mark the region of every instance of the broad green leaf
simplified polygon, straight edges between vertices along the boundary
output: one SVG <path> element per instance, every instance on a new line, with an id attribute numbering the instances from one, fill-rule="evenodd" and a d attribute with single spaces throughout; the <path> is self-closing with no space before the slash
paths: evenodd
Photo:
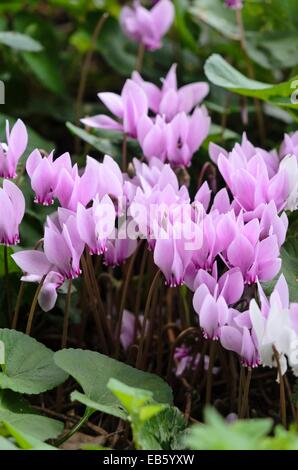
<path id="1" fill-rule="evenodd" d="M 145 372 L 139 370 L 101 354 L 91 351 L 76 349 L 65 349 L 55 353 L 54 358 L 57 365 L 73 377 L 80 385 L 84 391 L 84 395 L 77 392 L 71 396 L 93 409 L 109 413 L 116 416 L 126 419 L 127 414 L 123 409 L 118 400 L 107 387 L 108 382 L 110 378 L 114 378 L 131 387 L 140 387 L 153 393 L 154 399 L 160 403 L 172 403 L 172 392 L 169 386 L 158 376 Z"/>
<path id="2" fill-rule="evenodd" d="M 107 154 L 113 157 L 119 156 L 119 150 L 116 146 L 111 143 L 111 139 L 106 138 L 98 137 L 88 132 L 83 129 L 76 126 L 69 122 L 65 124 L 69 130 L 75 135 L 92 146 L 100 152 L 104 154 Z"/>
<path id="3" fill-rule="evenodd" d="M 21 397 L 21 396 L 9 390 L 0 390 L 0 422 L 7 424 L 12 426 L 20 432 L 42 441 L 57 437 L 58 435 L 62 434 L 64 426 L 62 422 L 34 413 L 29 406 Z"/>
<path id="4" fill-rule="evenodd" d="M 44 47 L 36 40 L 27 35 L 20 33 L 12 31 L 2 31 L 0 34 L 0 43 L 17 50 L 24 51 L 29 51 L 32 53 L 40 52 Z"/>
<path id="5" fill-rule="evenodd" d="M 294 83 L 298 78 L 294 76 L 292 80 L 275 85 L 253 80 L 245 76 L 231 65 L 221 56 L 217 54 L 212 54 L 208 59 L 205 64 L 204 70 L 207 77 L 213 84 L 225 88 L 241 95 L 255 97 L 279 106 L 298 109 L 298 104 L 291 103 L 291 97 L 294 90 Z"/>
<path id="6" fill-rule="evenodd" d="M 15 440 L 22 450 L 58 450 L 58 449 L 45 443 L 26 433 L 24 433 L 20 431 L 12 425 L 8 423 L 4 423 L 4 425 L 8 431 L 14 438 Z"/>
<path id="7" fill-rule="evenodd" d="M 6 438 L 2 436 L 0 436 L 0 451 L 7 450 L 19 450 L 17 446 L 9 439 Z"/>
<path id="8" fill-rule="evenodd" d="M 5 363 L 2 367 L 2 372 L 0 372 L 0 388 L 6 389 L 10 389 L 17 392 L 31 394 L 37 394 L 53 388 L 57 386 L 66 380 L 67 374 L 56 366 L 53 360 L 53 352 L 42 344 L 38 342 L 33 338 L 18 331 L 6 329 L 0 329 L 0 341 L 4 342 L 5 354 Z"/>

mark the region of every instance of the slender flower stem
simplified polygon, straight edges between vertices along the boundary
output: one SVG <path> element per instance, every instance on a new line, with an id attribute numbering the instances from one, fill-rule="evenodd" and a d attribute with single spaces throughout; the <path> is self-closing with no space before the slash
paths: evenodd
<path id="1" fill-rule="evenodd" d="M 160 298 L 160 305 L 162 302 L 162 300 L 158 294 L 159 294 L 159 288 L 160 286 L 158 285 L 154 292 L 150 310 L 149 321 L 149 325 L 144 344 L 144 349 L 142 361 L 142 366 L 145 370 L 147 362 L 147 359 L 149 352 L 150 345 L 152 345 L 152 341 L 154 330 L 154 320 L 156 316 L 158 298 Z"/>
<path id="2" fill-rule="evenodd" d="M 43 286 L 46 275 L 44 275 L 39 284 L 37 288 L 32 302 L 31 307 L 28 318 L 26 329 L 26 334 L 29 335 L 31 334 L 31 331 L 34 317 L 38 300 L 38 297 Z"/>
<path id="3" fill-rule="evenodd" d="M 16 329 L 18 321 L 19 315 L 19 313 L 23 296 L 25 285 L 26 284 L 22 281 L 21 280 L 17 298 L 15 310 L 11 326 L 12 329 Z"/>
<path id="4" fill-rule="evenodd" d="M 83 271 L 83 276 L 85 284 L 89 297 L 91 304 L 91 310 L 97 330 L 101 343 L 104 352 L 107 354 L 109 353 L 108 345 L 105 336 L 103 332 L 102 325 L 100 320 L 100 316 L 98 313 L 98 308 L 96 304 L 94 294 L 92 288 L 92 284 L 90 279 L 88 267 L 85 259 L 84 254 L 81 258 L 81 262 Z"/>
<path id="5" fill-rule="evenodd" d="M 87 267 L 89 271 L 89 275 L 92 287 L 95 294 L 96 303 L 98 312 L 101 319 L 103 330 L 106 337 L 110 344 L 111 349 L 113 349 L 113 340 L 111 337 L 111 333 L 108 325 L 106 313 L 104 305 L 102 301 L 101 295 L 98 283 L 96 276 L 94 267 L 91 256 L 87 250 L 86 252 L 86 259 Z"/>
<path id="6" fill-rule="evenodd" d="M 247 373 L 245 381 L 243 396 L 241 409 L 240 412 L 239 419 L 244 418 L 247 416 L 248 408 L 248 400 L 250 384 L 251 380 L 252 370 L 249 366 Z"/>
<path id="7" fill-rule="evenodd" d="M 8 249 L 7 245 L 3 245 L 4 259 L 4 265 L 5 283 L 6 295 L 7 303 L 8 315 L 9 323 L 11 320 L 12 313 L 11 302 L 11 295 L 9 279 L 9 272 L 8 253 Z"/>
<path id="8" fill-rule="evenodd" d="M 120 351 L 120 343 L 121 329 L 123 316 L 128 290 L 132 275 L 133 271 L 133 269 L 136 257 L 138 253 L 141 244 L 140 242 L 129 262 L 128 268 L 125 279 L 123 287 L 121 299 L 119 312 L 119 316 L 116 329 L 116 348 L 115 357 L 119 359 Z"/>
<path id="9" fill-rule="evenodd" d="M 281 422 L 286 429 L 287 423 L 286 402 L 285 387 L 284 381 L 281 369 L 280 359 L 279 354 L 274 345 L 273 347 L 273 351 L 275 359 L 277 364 L 278 374 L 280 389 L 280 416 Z"/>
<path id="10" fill-rule="evenodd" d="M 81 112 L 82 104 L 85 92 L 88 75 L 92 61 L 93 54 L 96 46 L 96 42 L 101 31 L 109 15 L 106 11 L 99 19 L 94 30 L 91 40 L 91 45 L 89 50 L 87 53 L 81 68 L 81 72 L 78 90 L 76 101 L 76 116 L 78 122 L 81 116 Z M 77 136 L 75 142 L 75 147 L 76 153 L 79 153 L 79 140 Z"/>
<path id="11" fill-rule="evenodd" d="M 217 348 L 217 344 L 216 342 L 212 340 L 210 347 L 209 356 L 209 361 L 207 375 L 206 390 L 206 394 L 205 403 L 206 405 L 210 404 L 212 396 L 213 373 L 213 368 L 216 356 Z"/>
<path id="12" fill-rule="evenodd" d="M 140 73 L 142 69 L 143 62 L 145 50 L 144 44 L 141 41 L 138 48 L 138 50 L 136 64 L 136 71 Z"/>
<path id="13" fill-rule="evenodd" d="M 242 403 L 243 390 L 243 386 L 245 375 L 245 367 L 243 366 L 241 366 L 240 373 L 239 383 L 238 400 L 238 416 L 240 415 Z"/>
<path id="14" fill-rule="evenodd" d="M 63 327 L 62 338 L 61 345 L 61 349 L 65 348 L 67 345 L 67 340 L 69 321 L 70 306 L 71 296 L 72 284 L 72 280 L 69 280 L 67 293 L 66 298 L 64 314 Z"/>
<path id="15" fill-rule="evenodd" d="M 145 308 L 144 317 L 141 334 L 136 363 L 136 367 L 139 368 L 141 367 L 143 358 L 143 351 L 145 339 L 146 330 L 147 322 L 149 318 L 151 303 L 155 290 L 157 287 L 159 280 L 161 272 L 162 271 L 158 270 L 155 275 L 152 282 L 149 290 L 146 304 Z"/>

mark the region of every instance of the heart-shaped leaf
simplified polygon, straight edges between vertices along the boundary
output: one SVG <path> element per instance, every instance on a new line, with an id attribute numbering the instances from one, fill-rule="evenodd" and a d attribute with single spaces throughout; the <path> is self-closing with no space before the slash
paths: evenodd
<path id="1" fill-rule="evenodd" d="M 29 336 L 15 330 L 4 329 L 0 329 L 0 342 L 3 346 L 4 352 L 4 364 L 1 365 L 2 369 L 0 373 L 0 388 L 7 389 L 22 393 L 35 394 L 40 393 L 53 388 L 65 381 L 67 377 L 66 373 L 57 367 L 53 360 L 53 352 L 42 344 Z"/>
<path id="2" fill-rule="evenodd" d="M 107 387 L 108 382 L 110 378 L 116 379 L 132 387 L 140 387 L 153 393 L 154 400 L 160 403 L 172 403 L 172 392 L 170 388 L 161 378 L 156 375 L 141 371 L 132 367 L 101 354 L 91 351 L 76 349 L 65 349 L 55 353 L 54 358 L 57 365 L 76 379 L 84 391 L 84 394 L 77 392 L 72 393 L 72 398 L 84 403 L 87 407 L 108 413 L 118 417 L 124 418 L 128 415 L 121 406 L 119 401 Z"/>
<path id="3" fill-rule="evenodd" d="M 41 441 L 45 441 L 51 438 L 55 438 L 63 432 L 64 426 L 62 422 L 34 413 L 31 409 L 26 401 L 19 395 L 9 390 L 0 390 L 0 422 L 12 426 L 20 432 L 33 437 Z"/>

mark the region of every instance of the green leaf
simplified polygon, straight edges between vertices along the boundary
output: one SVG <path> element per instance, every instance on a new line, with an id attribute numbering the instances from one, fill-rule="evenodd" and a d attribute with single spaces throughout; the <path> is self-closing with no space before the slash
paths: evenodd
<path id="1" fill-rule="evenodd" d="M 43 46 L 36 40 L 27 35 L 21 33 L 10 31 L 2 31 L 0 34 L 0 43 L 17 50 L 24 51 L 28 51 L 36 53 L 42 50 Z"/>
<path id="2" fill-rule="evenodd" d="M 111 378 L 108 382 L 107 387 L 119 400 L 126 410 L 129 415 L 138 414 L 141 407 L 153 400 L 153 393 L 150 391 L 133 387 L 128 386 L 118 380 Z"/>
<path id="3" fill-rule="evenodd" d="M 8 268 L 9 274 L 12 273 L 18 273 L 20 272 L 20 268 L 18 267 L 14 261 L 11 256 L 14 252 L 13 248 L 9 247 L 7 247 L 8 255 Z M 4 246 L 0 246 L 0 277 L 2 277 L 5 275 L 4 262 Z"/>
<path id="4" fill-rule="evenodd" d="M 33 73 L 36 77 L 42 84 L 46 88 L 54 93 L 61 95 L 65 92 L 64 84 L 59 70 L 56 65 L 48 55 L 45 51 L 37 55 L 29 52 L 23 53 L 23 58 Z"/>
<path id="5" fill-rule="evenodd" d="M 272 103 L 277 106 L 290 107 L 288 108 L 298 109 L 298 105 L 291 102 L 291 97 L 294 91 L 293 86 L 294 81 L 298 79 L 298 77 L 294 77 L 292 80 L 275 85 L 257 81 L 248 78 L 231 65 L 221 56 L 217 54 L 212 54 L 205 63 L 204 69 L 206 75 L 211 82 L 216 85 L 245 96 L 255 97 Z"/>
<path id="6" fill-rule="evenodd" d="M 175 25 L 178 32 L 183 43 L 190 49 L 195 53 L 197 53 L 198 45 L 196 41 L 192 35 L 186 21 L 186 17 L 188 2 L 184 0 L 175 0 L 173 1 L 175 8 Z"/>
<path id="7" fill-rule="evenodd" d="M 289 235 L 284 245 L 281 247 L 280 254 L 282 261 L 282 265 L 280 273 L 272 281 L 263 283 L 262 284 L 266 293 L 270 295 L 281 273 L 283 273 L 286 279 L 289 288 L 290 300 L 292 302 L 298 302 L 298 235 L 297 233 L 294 235 Z"/>
<path id="8" fill-rule="evenodd" d="M 69 122 L 67 122 L 66 125 L 69 130 L 75 135 L 92 146 L 100 152 L 104 154 L 107 154 L 113 157 L 119 157 L 119 150 L 116 146 L 111 143 L 111 139 L 112 139 L 113 133 L 110 139 L 102 137 L 98 137 L 88 132 L 83 129 L 76 126 Z"/>
<path id="9" fill-rule="evenodd" d="M 2 367 L 2 372 L 0 372 L 0 388 L 12 390 L 18 392 L 30 394 L 37 394 L 56 387 L 67 379 L 67 374 L 57 367 L 53 360 L 53 352 L 42 344 L 29 336 L 15 330 L 4 329 L 0 329 L 0 341 L 4 342 L 5 354 L 5 363 Z"/>
<path id="10" fill-rule="evenodd" d="M 22 450 L 59 450 L 47 444 L 34 437 L 24 433 L 15 428 L 14 426 L 8 423 L 4 423 L 4 425 L 9 432 L 14 438 L 15 440 Z"/>
<path id="11" fill-rule="evenodd" d="M 128 386 L 118 380 L 112 378 L 108 383 L 108 387 L 117 397 L 128 413 L 132 428 L 134 441 L 136 448 L 144 450 L 170 450 L 179 448 L 179 442 L 186 426 L 184 418 L 181 412 L 176 408 L 167 404 L 156 403 L 153 398 L 153 393 L 143 389 Z"/>
<path id="12" fill-rule="evenodd" d="M 22 399 L 21 396 L 9 390 L 0 390 L 0 422 L 12 426 L 20 432 L 26 434 L 30 435 L 34 438 L 44 441 L 62 434 L 64 426 L 62 422 L 36 414 L 30 408 L 27 402 Z"/>
<path id="13" fill-rule="evenodd" d="M 2 436 L 0 436 L 0 451 L 7 450 L 19 450 L 15 444 L 10 440 Z"/>
<path id="14" fill-rule="evenodd" d="M 108 382 L 110 378 L 115 378 L 132 387 L 140 386 L 144 389 L 152 392 L 155 400 L 161 403 L 172 403 L 172 392 L 169 386 L 158 376 L 145 372 L 139 370 L 96 352 L 77 349 L 65 349 L 54 354 L 55 363 L 73 377 L 82 387 L 84 394 L 77 392 L 72 394 L 72 398 L 77 400 L 91 408 L 108 413 L 121 418 L 126 419 L 127 415 L 117 398 L 113 394 L 107 387 Z"/>
<path id="15" fill-rule="evenodd" d="M 268 419 L 238 420 L 233 423 L 227 424 L 223 418 L 218 413 L 215 409 L 209 408 L 205 410 L 205 420 L 206 424 L 200 424 L 192 426 L 184 438 L 184 441 L 188 449 L 197 450 L 256 450 L 260 448 L 260 440 L 267 435 L 272 427 L 272 420 Z"/>
<path id="16" fill-rule="evenodd" d="M 222 0 L 195 0 L 190 9 L 190 12 L 196 20 L 200 21 L 215 29 L 221 34 L 225 36 L 230 39 L 239 40 L 240 38 L 239 31 L 235 19 L 235 12 L 227 8 Z"/>
<path id="17" fill-rule="evenodd" d="M 171 406 L 166 406 L 163 410 L 144 422 L 144 424 L 140 430 L 138 438 L 141 448 L 145 450 L 177 450 L 182 448 L 182 440 L 186 427 L 185 418 L 178 408 Z M 143 409 L 141 413 L 142 415 Z"/>

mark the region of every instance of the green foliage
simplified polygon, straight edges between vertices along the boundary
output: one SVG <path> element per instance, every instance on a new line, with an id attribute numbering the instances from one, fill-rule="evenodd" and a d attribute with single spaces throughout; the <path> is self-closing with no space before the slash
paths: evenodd
<path id="1" fill-rule="evenodd" d="M 117 146 L 112 143 L 113 139 L 113 132 L 109 140 L 108 136 L 109 132 L 106 132 L 106 137 L 99 137 L 86 131 L 83 129 L 76 126 L 71 123 L 66 124 L 70 131 L 81 139 L 89 144 L 101 153 L 110 155 L 111 156 L 117 158 L 121 152 Z"/>
<path id="2" fill-rule="evenodd" d="M 85 394 L 76 391 L 72 393 L 72 399 L 80 402 L 86 405 L 89 409 L 102 411 L 112 415 L 126 419 L 127 414 L 115 396 L 107 387 L 108 382 L 110 378 L 114 378 L 123 382 L 128 386 L 135 387 L 141 385 L 143 389 L 148 390 L 152 393 L 155 400 L 160 403 L 172 403 L 172 392 L 169 386 L 158 376 L 145 372 L 139 370 L 101 354 L 96 352 L 77 349 L 67 349 L 57 352 L 54 356 L 55 364 L 69 374 L 79 383 Z"/>
<path id="3" fill-rule="evenodd" d="M 272 429 L 273 423 L 271 419 L 260 419 L 238 420 L 228 424 L 218 413 L 215 409 L 209 408 L 205 410 L 205 424 L 194 425 L 188 431 L 184 438 L 185 445 L 188 449 L 197 450 L 296 450 L 298 446 L 298 435 L 296 429 L 292 428 L 288 431 L 281 426 L 277 426 L 274 430 L 274 436 L 268 435 Z"/>
<path id="4" fill-rule="evenodd" d="M 278 106 L 298 109 L 298 105 L 291 102 L 291 96 L 293 92 L 293 82 L 298 79 L 298 77 L 293 77 L 292 80 L 275 85 L 270 84 L 250 79 L 244 75 L 227 62 L 224 58 L 217 54 L 213 54 L 206 62 L 205 67 L 205 72 L 208 79 L 214 84 L 244 96 L 255 97 L 271 103 Z"/>
<path id="5" fill-rule="evenodd" d="M 148 450 L 173 450 L 179 448 L 178 443 L 186 426 L 183 416 L 178 409 L 170 405 L 157 403 L 153 398 L 153 393 L 150 391 L 128 386 L 116 379 L 110 379 L 107 386 L 119 400 L 124 407 L 128 414 L 128 418 L 131 423 L 133 432 L 134 443 L 137 449 Z"/>
<path id="6" fill-rule="evenodd" d="M 39 415 L 33 412 L 28 403 L 19 395 L 9 390 L 0 390 L 0 423 L 6 426 L 10 426 L 22 433 L 30 436 L 41 441 L 45 441 L 51 438 L 55 438 L 63 432 L 63 423 L 60 422 L 51 418 Z"/>
<path id="7" fill-rule="evenodd" d="M 290 300 L 292 302 L 298 302 L 298 237 L 297 233 L 287 237 L 285 244 L 281 248 L 280 255 L 282 260 L 282 264 L 281 271 L 273 280 L 269 282 L 263 283 L 264 288 L 268 296 L 272 291 L 280 274 L 283 273 L 286 279 L 289 288 Z"/>
<path id="8" fill-rule="evenodd" d="M 67 374 L 57 367 L 53 360 L 53 352 L 49 349 L 29 336 L 18 331 L 6 329 L 0 329 L 0 341 L 4 342 L 5 362 L 2 366 L 2 370 L 0 373 L 0 388 L 28 394 L 37 394 L 53 388 L 57 386 L 66 380 Z"/>
<path id="9" fill-rule="evenodd" d="M 54 447 L 32 436 L 17 429 L 11 424 L 5 423 L 4 426 L 8 434 L 9 438 L 5 438 L 0 435 L 0 450 L 59 450 Z"/>
<path id="10" fill-rule="evenodd" d="M 11 257 L 11 256 L 14 252 L 13 248 L 9 247 L 7 247 L 8 259 L 8 269 L 9 273 L 20 273 L 20 269 L 19 268 Z M 4 262 L 4 246 L 0 246 L 0 277 L 2 277 L 5 275 Z"/>
<path id="11" fill-rule="evenodd" d="M 36 40 L 27 35 L 21 33 L 10 31 L 2 31 L 0 34 L 0 43 L 14 49 L 22 51 L 35 52 L 40 52 L 43 48 L 41 44 Z"/>

